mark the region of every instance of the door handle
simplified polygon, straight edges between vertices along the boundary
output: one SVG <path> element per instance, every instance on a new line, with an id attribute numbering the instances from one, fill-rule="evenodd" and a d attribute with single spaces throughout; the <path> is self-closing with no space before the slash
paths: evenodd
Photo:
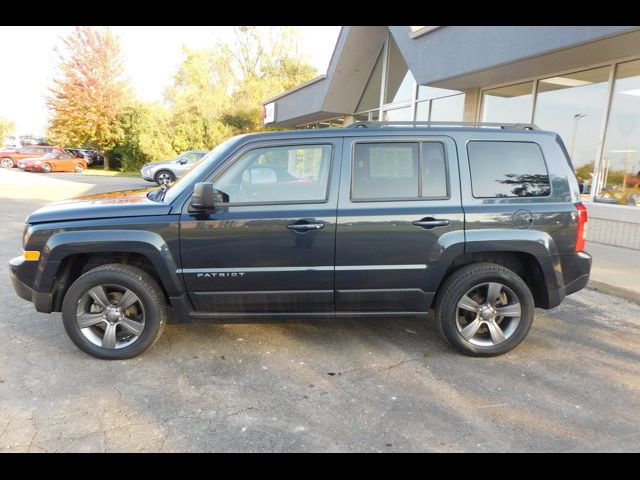
<path id="1" fill-rule="evenodd" d="M 420 220 L 413 222 L 413 225 L 426 229 L 431 229 L 437 227 L 447 226 L 450 224 L 450 220 L 446 219 L 436 219 L 431 217 L 427 217 Z"/>
<path id="2" fill-rule="evenodd" d="M 292 230 L 299 232 L 306 232 L 314 230 L 318 230 L 324 228 L 324 223 L 293 223 L 286 226 L 287 229 Z"/>

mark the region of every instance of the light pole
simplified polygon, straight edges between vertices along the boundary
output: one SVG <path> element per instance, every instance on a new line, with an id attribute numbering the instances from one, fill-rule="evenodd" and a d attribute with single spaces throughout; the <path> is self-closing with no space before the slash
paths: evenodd
<path id="1" fill-rule="evenodd" d="M 574 155 L 575 145 L 577 133 L 578 121 L 582 118 L 586 116 L 587 116 L 587 114 L 577 113 L 574 116 L 573 131 L 571 144 L 570 155 L 572 161 L 575 162 Z"/>

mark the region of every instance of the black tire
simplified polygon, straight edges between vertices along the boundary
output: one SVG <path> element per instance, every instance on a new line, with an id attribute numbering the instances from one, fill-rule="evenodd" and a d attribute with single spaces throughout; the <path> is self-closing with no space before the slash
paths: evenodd
<path id="1" fill-rule="evenodd" d="M 118 360 L 131 358 L 141 354 L 151 348 L 161 336 L 168 317 L 168 308 L 163 292 L 153 277 L 139 268 L 124 264 L 107 264 L 95 268 L 83 274 L 68 289 L 63 300 L 62 311 L 63 325 L 70 338 L 76 346 L 86 353 L 100 359 Z M 105 348 L 92 343 L 82 332 L 77 319 L 78 304 L 90 289 L 100 285 L 116 285 L 132 291 L 138 298 L 144 310 L 144 328 L 138 338 L 132 343 L 121 348 Z"/>
<path id="2" fill-rule="evenodd" d="M 46 163 L 42 165 L 42 172 L 45 173 L 50 173 L 52 170 L 52 168 L 50 164 Z"/>
<path id="3" fill-rule="evenodd" d="M 155 174 L 154 179 L 154 180 L 158 186 L 162 185 L 164 183 L 160 177 L 164 175 L 166 175 L 168 179 L 168 183 L 171 183 L 175 181 L 175 176 L 171 171 L 167 170 L 161 170 Z"/>
<path id="4" fill-rule="evenodd" d="M 12 168 L 16 165 L 15 164 L 11 157 L 2 157 L 4 158 L 0 159 L 0 166 L 2 166 L 2 168 Z"/>
<path id="5" fill-rule="evenodd" d="M 512 271 L 500 265 L 489 263 L 477 263 L 460 268 L 447 277 L 440 288 L 435 307 L 435 315 L 440 331 L 448 343 L 466 355 L 475 356 L 495 356 L 503 354 L 513 349 L 525 338 L 529 331 L 533 321 L 535 309 L 534 300 L 531 292 L 524 280 Z M 519 321 L 511 334 L 505 340 L 493 345 L 477 345 L 464 338 L 458 328 L 458 320 L 459 308 L 458 303 L 467 292 L 475 287 L 490 282 L 499 283 L 511 290 L 520 304 L 520 314 Z M 465 312 L 460 308 L 461 313 Z"/>

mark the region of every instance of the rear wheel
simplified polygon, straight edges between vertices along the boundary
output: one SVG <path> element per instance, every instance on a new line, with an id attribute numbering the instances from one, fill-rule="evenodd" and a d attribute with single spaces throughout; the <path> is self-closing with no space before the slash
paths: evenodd
<path id="1" fill-rule="evenodd" d="M 152 347 L 161 336 L 168 315 L 166 301 L 162 291 L 155 280 L 149 274 L 138 268 L 122 264 L 108 264 L 90 270 L 77 279 L 69 288 L 63 300 L 62 313 L 64 327 L 71 340 L 84 352 L 101 359 L 126 359 L 139 355 Z"/>
<path id="2" fill-rule="evenodd" d="M 82 173 L 84 169 L 83 165 L 80 163 L 76 163 L 74 167 L 75 172 L 78 173 Z"/>
<path id="3" fill-rule="evenodd" d="M 14 164 L 13 160 L 9 157 L 3 157 L 0 161 L 0 166 L 3 168 L 13 168 Z"/>
<path id="4" fill-rule="evenodd" d="M 488 263 L 479 263 L 460 268 L 446 279 L 441 288 L 441 293 L 436 302 L 436 316 L 440 330 L 447 341 L 464 354 L 475 356 L 492 356 L 504 354 L 517 346 L 527 335 L 534 318 L 534 301 L 530 290 L 524 281 L 512 271 L 500 265 Z"/>
<path id="5" fill-rule="evenodd" d="M 46 163 L 42 165 L 42 172 L 45 173 L 50 173 L 52 170 L 52 168 L 50 164 Z"/>

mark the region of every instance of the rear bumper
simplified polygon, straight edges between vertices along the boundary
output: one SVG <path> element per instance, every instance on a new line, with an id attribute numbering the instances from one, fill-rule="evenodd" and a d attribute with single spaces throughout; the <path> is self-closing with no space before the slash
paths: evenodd
<path id="1" fill-rule="evenodd" d="M 589 280 L 592 261 L 592 256 L 585 252 L 576 252 L 578 253 L 560 254 L 564 281 L 564 285 L 556 289 L 549 289 L 548 294 L 549 305 L 546 308 L 553 308 L 557 306 L 564 300 L 565 296 L 576 292 L 584 288 L 587 284 Z"/>
<path id="2" fill-rule="evenodd" d="M 38 292 L 25 283 L 20 278 L 20 269 L 25 264 L 25 260 L 23 256 L 19 256 L 10 260 L 10 276 L 13 287 L 17 295 L 21 298 L 33 303 L 37 312 L 50 313 L 51 311 L 51 294 Z"/>

